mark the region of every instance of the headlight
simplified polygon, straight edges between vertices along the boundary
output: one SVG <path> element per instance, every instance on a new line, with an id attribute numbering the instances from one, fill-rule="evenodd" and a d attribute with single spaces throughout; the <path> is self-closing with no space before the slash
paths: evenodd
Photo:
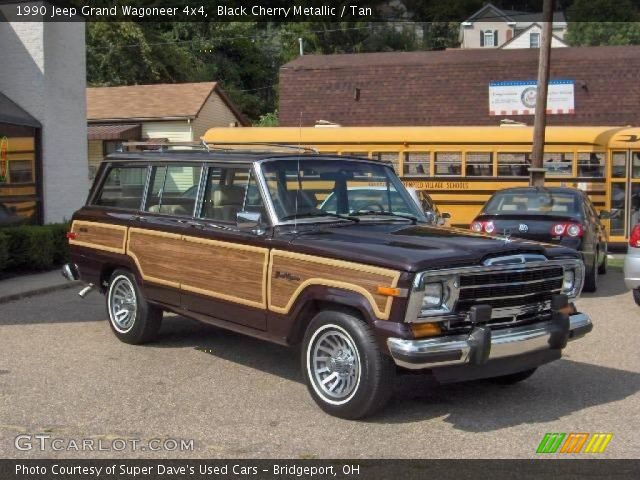
<path id="1" fill-rule="evenodd" d="M 433 283 L 426 283 L 422 305 L 423 309 L 439 308 L 442 304 L 443 300 L 443 286 L 441 282 L 435 282 Z"/>
<path id="2" fill-rule="evenodd" d="M 574 289 L 575 285 L 575 272 L 574 270 L 566 269 L 564 272 L 562 289 L 565 291 L 569 292 Z"/>
<path id="3" fill-rule="evenodd" d="M 571 266 L 566 266 L 564 270 L 562 288 L 561 293 L 566 294 L 570 298 L 574 298 L 579 296 L 581 292 L 583 282 L 584 270 L 581 265 L 573 265 Z"/>

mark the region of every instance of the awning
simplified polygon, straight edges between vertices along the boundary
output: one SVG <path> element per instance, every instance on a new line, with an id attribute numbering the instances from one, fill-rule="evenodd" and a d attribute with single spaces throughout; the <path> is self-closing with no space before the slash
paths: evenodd
<path id="1" fill-rule="evenodd" d="M 0 123 L 4 123 L 29 127 L 40 128 L 41 126 L 40 122 L 30 115 L 30 114 L 20 107 L 6 96 L 0 93 Z"/>
<path id="2" fill-rule="evenodd" d="M 139 140 L 141 137 L 141 124 L 88 124 L 88 140 Z"/>

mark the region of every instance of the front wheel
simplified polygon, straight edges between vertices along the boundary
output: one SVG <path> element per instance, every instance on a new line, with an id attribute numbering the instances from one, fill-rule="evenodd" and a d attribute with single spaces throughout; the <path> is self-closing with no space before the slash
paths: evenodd
<path id="1" fill-rule="evenodd" d="M 121 341 L 131 344 L 140 344 L 148 342 L 155 338 L 159 330 L 162 319 L 162 309 L 149 304 L 138 286 L 134 275 L 126 270 L 118 269 L 111 276 L 107 293 L 107 308 L 111 327 L 113 332 Z"/>
<path id="2" fill-rule="evenodd" d="M 309 392 L 317 404 L 327 413 L 344 419 L 359 419 L 373 414 L 386 404 L 393 390 L 395 374 L 395 366 L 390 358 L 381 352 L 372 329 L 361 319 L 349 313 L 331 310 L 318 313 L 311 322 L 305 333 L 301 355 L 302 367 Z"/>
<path id="3" fill-rule="evenodd" d="M 588 292 L 595 292 L 597 289 L 598 267 L 597 252 L 593 259 L 592 265 L 586 270 L 585 275 L 583 291 Z"/>

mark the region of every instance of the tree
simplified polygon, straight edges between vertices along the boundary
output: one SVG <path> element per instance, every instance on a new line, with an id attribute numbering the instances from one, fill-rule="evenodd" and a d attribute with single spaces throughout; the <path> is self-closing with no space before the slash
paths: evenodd
<path id="1" fill-rule="evenodd" d="M 636 5 L 629 0 L 576 0 L 566 13 L 569 21 L 567 34 L 564 39 L 573 46 L 624 45 L 633 45 L 640 44 L 640 11 Z"/>

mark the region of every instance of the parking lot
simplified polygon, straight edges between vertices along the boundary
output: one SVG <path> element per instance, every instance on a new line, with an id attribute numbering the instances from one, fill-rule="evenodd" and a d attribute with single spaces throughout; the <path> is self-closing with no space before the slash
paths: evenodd
<path id="1" fill-rule="evenodd" d="M 65 290 L 0 305 L 0 456 L 6 458 L 177 457 L 202 458 L 271 457 L 316 458 L 447 458 L 532 457 L 545 432 L 613 432 L 613 438 L 602 458 L 638 458 L 640 439 L 636 421 L 640 416 L 640 365 L 639 345 L 640 309 L 625 289 L 620 269 L 610 269 L 596 294 L 585 294 L 578 302 L 579 308 L 592 316 L 595 331 L 582 340 L 569 345 L 562 360 L 543 367 L 527 382 L 508 387 L 482 382 L 440 386 L 421 375 L 400 376 L 389 408 L 368 421 L 352 422 L 330 417 L 316 407 L 301 380 L 297 352 L 178 317 L 166 315 L 159 341 L 139 348 L 119 342 L 108 328 L 103 296 L 94 293 L 82 301 L 73 290 Z M 64 439 L 193 439 L 193 451 L 95 451 L 15 449 L 15 436 L 41 433 Z"/>

